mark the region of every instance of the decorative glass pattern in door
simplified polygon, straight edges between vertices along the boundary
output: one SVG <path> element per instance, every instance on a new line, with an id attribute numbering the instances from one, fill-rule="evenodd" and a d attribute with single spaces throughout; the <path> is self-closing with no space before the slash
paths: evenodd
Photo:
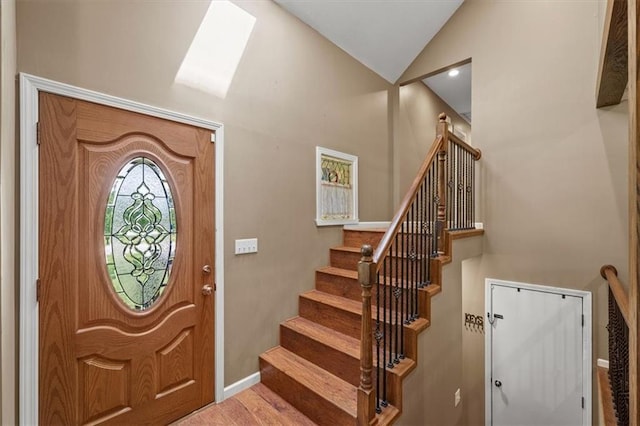
<path id="1" fill-rule="evenodd" d="M 125 305 L 134 310 L 142 311 L 150 308 L 162 294 L 168 284 L 176 248 L 177 230 L 176 217 L 172 193 L 166 178 L 160 167 L 151 159 L 144 157 L 137 157 L 126 163 L 119 172 L 113 184 L 108 199 L 105 216 L 105 250 L 107 267 L 114 290 Z"/>

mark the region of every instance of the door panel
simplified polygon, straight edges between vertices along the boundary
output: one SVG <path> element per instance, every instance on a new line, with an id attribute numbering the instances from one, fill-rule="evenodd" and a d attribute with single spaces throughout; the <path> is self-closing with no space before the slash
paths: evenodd
<path id="1" fill-rule="evenodd" d="M 494 321 L 491 326 L 492 340 L 491 353 L 492 425 L 579 425 L 583 423 L 582 392 L 583 379 L 582 362 L 582 299 L 578 297 L 497 285 L 492 285 L 491 290 Z"/>
<path id="2" fill-rule="evenodd" d="M 202 286 L 214 284 L 215 268 L 208 273 L 203 271 L 203 265 L 214 265 L 214 145 L 209 141 L 211 131 L 65 97 L 40 93 L 40 203 L 39 270 L 41 283 L 40 310 L 40 418 L 41 424 L 148 423 L 167 423 L 213 401 L 214 382 L 213 367 L 214 295 L 203 295 Z M 124 184 L 123 171 L 131 163 L 133 190 L 112 192 Z M 118 294 L 141 296 L 144 304 Z M 151 172 L 158 172 L 166 180 L 152 179 Z"/>

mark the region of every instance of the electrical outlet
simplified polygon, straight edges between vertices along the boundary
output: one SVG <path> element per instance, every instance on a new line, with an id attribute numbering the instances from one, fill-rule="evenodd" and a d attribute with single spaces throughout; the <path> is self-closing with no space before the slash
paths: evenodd
<path id="1" fill-rule="evenodd" d="M 461 400 L 461 392 L 459 388 L 458 388 L 455 393 L 454 396 L 454 406 L 456 407 L 460 404 Z"/>
<path id="2" fill-rule="evenodd" d="M 258 242 L 257 238 L 252 238 L 250 239 L 241 239 L 235 240 L 235 254 L 243 254 L 256 253 L 258 250 Z"/>

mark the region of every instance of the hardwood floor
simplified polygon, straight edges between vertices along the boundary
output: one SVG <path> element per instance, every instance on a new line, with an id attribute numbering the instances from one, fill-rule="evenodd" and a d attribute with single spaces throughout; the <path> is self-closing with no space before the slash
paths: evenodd
<path id="1" fill-rule="evenodd" d="M 172 424 L 178 426 L 213 425 L 228 426 L 275 425 L 302 426 L 315 426 L 316 424 L 268 388 L 262 384 L 258 383 L 245 391 L 241 392 L 219 404 L 212 404 Z"/>

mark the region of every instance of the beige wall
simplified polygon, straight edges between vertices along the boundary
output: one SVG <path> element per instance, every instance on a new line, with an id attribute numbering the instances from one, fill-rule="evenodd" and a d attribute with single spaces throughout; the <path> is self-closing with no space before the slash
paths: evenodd
<path id="1" fill-rule="evenodd" d="M 394 169 L 394 176 L 398 183 L 399 198 L 403 198 L 404 194 L 409 188 L 427 153 L 435 139 L 439 113 L 444 112 L 449 116 L 454 127 L 459 128 L 471 137 L 471 126 L 429 88 L 423 82 L 419 81 L 399 88 L 399 113 L 397 141 L 394 145 L 394 157 L 397 165 Z"/>
<path id="2" fill-rule="evenodd" d="M 0 4 L 0 143 L 0 343 L 0 424 L 7 425 L 15 424 L 16 390 L 16 373 L 17 337 L 15 316 L 16 312 L 15 261 L 15 181 L 16 165 L 15 122 L 15 81 L 16 65 L 15 0 L 3 0 Z"/>
<path id="3" fill-rule="evenodd" d="M 485 225 L 484 254 L 471 275 L 477 279 L 469 285 L 476 297 L 469 295 L 471 312 L 483 312 L 484 278 L 488 277 L 573 288 L 593 292 L 594 357 L 607 358 L 606 326 L 606 290 L 598 268 L 607 262 L 617 266 L 623 281 L 627 276 L 627 108 L 625 104 L 599 110 L 595 108 L 595 90 L 600 48 L 603 3 L 582 1 L 570 2 L 494 2 L 466 1 L 399 80 L 407 81 L 467 58 L 472 58 L 473 144 L 483 150 L 480 170 L 481 192 L 480 214 Z M 482 359 L 483 349 L 480 344 L 468 341 L 469 356 Z M 469 413 L 469 424 L 482 424 L 482 406 Z M 473 397 L 484 398 L 481 392 Z"/>
<path id="4" fill-rule="evenodd" d="M 341 230 L 337 227 L 315 227 L 315 145 L 320 145 L 360 156 L 360 216 L 362 220 L 388 220 L 391 215 L 389 136 L 387 118 L 387 92 L 392 86 L 270 1 L 237 1 L 240 6 L 258 19 L 225 100 L 173 84 L 174 77 L 207 7 L 209 2 L 145 2 L 133 1 L 104 2 L 56 1 L 18 1 L 18 67 L 20 71 L 225 123 L 225 137 L 225 382 L 226 386 L 257 371 L 259 353 L 278 343 L 278 322 L 297 314 L 298 293 L 313 288 L 314 269 L 328 263 L 328 248 L 341 242 Z M 258 237 L 260 253 L 234 257 L 234 239 Z"/>

